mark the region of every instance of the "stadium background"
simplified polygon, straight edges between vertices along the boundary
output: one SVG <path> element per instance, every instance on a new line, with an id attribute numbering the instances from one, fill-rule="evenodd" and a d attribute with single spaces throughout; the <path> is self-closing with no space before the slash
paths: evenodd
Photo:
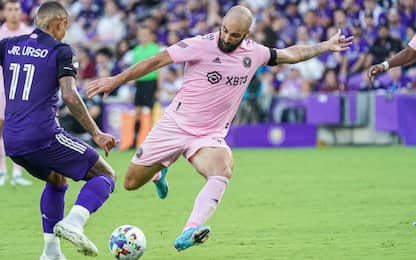
<path id="1" fill-rule="evenodd" d="M 170 170 L 171 193 L 166 201 L 158 200 L 151 184 L 136 192 L 125 192 L 122 187 L 124 173 L 135 150 L 113 151 L 108 159 L 119 175 L 116 191 L 102 210 L 93 216 L 85 231 L 101 250 L 98 259 L 111 259 L 106 249 L 108 236 L 117 225 L 133 224 L 143 228 L 148 240 L 148 250 L 142 259 L 413 259 L 416 254 L 415 231 L 411 224 L 416 216 L 412 159 L 415 153 L 411 146 L 416 144 L 414 125 L 416 74 L 413 64 L 392 70 L 378 78 L 374 84 L 369 84 L 363 74 L 370 64 L 382 61 L 406 46 L 416 29 L 416 4 L 414 0 L 380 1 L 373 0 L 343 1 L 338 0 L 214 1 L 103 1 L 83 0 L 79 1 L 64 1 L 71 13 L 71 27 L 65 40 L 75 48 L 80 64 L 78 87 L 82 96 L 86 82 L 98 77 L 115 74 L 131 64 L 131 51 L 138 43 L 137 28 L 142 23 L 156 32 L 156 41 L 162 46 L 173 44 L 182 38 L 218 30 L 223 13 L 236 3 L 248 5 L 255 17 L 251 38 L 267 46 L 280 48 L 299 43 L 307 44 L 324 40 L 337 28 L 356 37 L 352 49 L 340 55 L 329 54 L 296 65 L 260 68 L 248 90 L 227 140 L 234 148 L 235 174 L 221 206 L 209 222 L 214 231 L 206 245 L 180 253 L 175 252 L 172 243 L 184 224 L 196 193 L 203 184 L 202 180 L 182 158 Z M 3 186 L 0 190 L 1 220 L 0 259 L 36 259 L 41 255 L 42 241 L 38 204 L 42 183 L 37 181 L 30 187 Z M 103 111 L 98 123 L 122 139 L 123 116 L 132 115 L 134 84 L 122 85 L 107 102 L 97 101 Z M 170 101 L 181 82 L 182 66 L 178 65 L 162 70 L 163 86 L 156 112 Z M 21 1 L 27 23 L 31 25 L 38 1 Z M 62 242 L 64 252 L 68 259 L 88 259 L 76 253 L 69 244 Z M 67 199 L 69 208 L 81 183 L 70 183 Z M 242 149 L 238 147 L 278 147 L 282 149 Z M 286 149 L 286 147 L 318 147 L 314 149 Z"/>
<path id="2" fill-rule="evenodd" d="M 400 112 L 413 110 L 416 104 L 412 94 L 416 86 L 416 71 L 413 65 L 395 68 L 380 76 L 371 85 L 364 74 L 369 65 L 383 61 L 406 46 L 408 42 L 415 33 L 416 23 L 416 3 L 412 0 L 284 0 L 240 1 L 222 0 L 214 1 L 180 0 L 166 1 L 108 0 L 84 0 L 80 1 L 63 1 L 71 12 L 71 24 L 65 40 L 75 48 L 80 65 L 78 78 L 80 94 L 84 95 L 83 87 L 89 81 L 98 77 L 114 75 L 134 63 L 134 49 L 140 42 L 139 26 L 144 26 L 154 32 L 153 40 L 163 48 L 175 43 L 181 39 L 218 30 L 223 15 L 233 4 L 244 4 L 252 10 L 254 17 L 250 38 L 269 47 L 283 48 L 295 44 L 311 44 L 328 39 L 339 28 L 345 34 L 355 36 L 354 43 L 349 51 L 342 53 L 328 53 L 298 64 L 259 68 L 248 89 L 233 126 L 252 124 L 268 124 L 257 128 L 233 127 L 228 140 L 234 147 L 258 146 L 262 147 L 327 145 L 336 144 L 389 144 L 404 143 L 410 145 L 416 144 L 416 139 L 411 130 L 416 124 L 412 116 Z M 130 138 L 126 129 L 132 125 L 128 123 L 129 115 L 134 114 L 133 101 L 135 89 L 134 82 L 119 87 L 105 103 L 97 101 L 101 109 L 97 121 L 106 130 L 121 138 L 122 142 Z M 160 70 L 160 91 L 155 116 L 170 102 L 182 83 L 183 64 L 169 66 Z M 36 1 L 22 1 L 26 22 L 31 24 L 37 5 Z M 262 134 L 264 138 L 248 140 L 250 136 L 258 136 Z"/>

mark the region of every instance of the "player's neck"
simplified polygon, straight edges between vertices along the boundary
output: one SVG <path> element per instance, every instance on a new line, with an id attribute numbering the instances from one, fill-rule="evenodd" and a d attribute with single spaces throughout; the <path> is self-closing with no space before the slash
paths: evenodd
<path id="1" fill-rule="evenodd" d="M 20 22 L 6 22 L 5 24 L 8 30 L 13 31 L 15 31 L 19 29 L 20 27 Z"/>

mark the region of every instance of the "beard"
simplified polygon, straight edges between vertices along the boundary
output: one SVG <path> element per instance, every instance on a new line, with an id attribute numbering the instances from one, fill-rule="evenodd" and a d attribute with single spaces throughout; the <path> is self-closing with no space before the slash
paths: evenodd
<path id="1" fill-rule="evenodd" d="M 245 37 L 242 38 L 239 42 L 235 44 L 229 43 L 226 42 L 221 39 L 221 33 L 220 31 L 218 42 L 218 47 L 222 52 L 226 53 L 230 53 L 232 52 L 241 44 Z"/>

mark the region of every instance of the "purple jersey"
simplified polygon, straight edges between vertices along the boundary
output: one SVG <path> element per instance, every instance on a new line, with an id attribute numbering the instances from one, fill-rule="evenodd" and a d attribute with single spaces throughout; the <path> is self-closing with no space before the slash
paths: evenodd
<path id="1" fill-rule="evenodd" d="M 5 117 L 5 122 L 3 131 L 6 153 L 9 156 L 26 154 L 47 147 L 50 143 L 50 138 L 60 131 L 56 121 L 56 115 L 59 85 L 58 78 L 65 76 L 76 76 L 76 70 L 73 64 L 73 52 L 70 46 L 54 39 L 48 34 L 36 28 L 31 34 L 10 38 L 3 39 L 0 43 L 0 64 L 3 69 L 6 102 Z"/>

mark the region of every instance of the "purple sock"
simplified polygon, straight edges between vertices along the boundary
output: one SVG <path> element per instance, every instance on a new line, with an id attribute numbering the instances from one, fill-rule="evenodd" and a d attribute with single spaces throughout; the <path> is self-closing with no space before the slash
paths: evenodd
<path id="1" fill-rule="evenodd" d="M 113 179 L 104 175 L 100 175 L 88 180 L 82 188 L 79 194 L 75 205 L 79 205 L 87 209 L 91 214 L 97 210 L 108 198 L 110 193 L 114 190 L 114 183 Z"/>
<path id="2" fill-rule="evenodd" d="M 65 193 L 69 185 L 61 186 L 54 186 L 50 184 L 46 183 L 45 187 L 41 196 L 40 203 L 40 208 L 42 216 L 42 220 L 43 230 L 44 233 L 53 233 L 53 228 L 55 224 L 63 218 L 64 212 L 64 201 Z"/>

